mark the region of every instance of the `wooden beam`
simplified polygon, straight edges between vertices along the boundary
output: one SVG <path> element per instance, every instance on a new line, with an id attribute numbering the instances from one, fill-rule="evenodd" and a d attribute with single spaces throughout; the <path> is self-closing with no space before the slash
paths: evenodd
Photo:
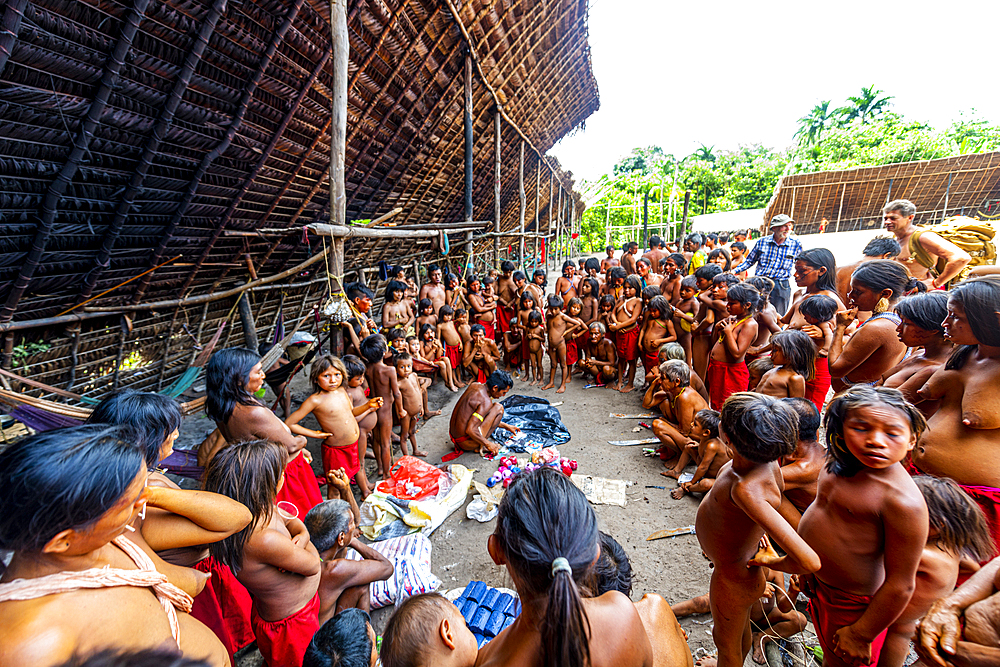
<path id="1" fill-rule="evenodd" d="M 325 236 L 337 239 L 357 238 L 398 239 L 437 238 L 441 230 L 421 228 L 403 228 L 399 227 L 381 228 L 374 228 L 315 223 L 308 226 L 309 231 L 320 236 Z M 447 233 L 471 233 L 479 230 L 491 223 L 470 221 L 461 227 L 449 229 Z"/>
<path id="2" fill-rule="evenodd" d="M 12 52 L 18 37 L 24 10 L 28 4 L 27 0 L 9 0 L 6 5 L 0 26 L 0 72 L 2 72 Z"/>
<path id="3" fill-rule="evenodd" d="M 202 304 L 208 301 L 213 301 L 234 296 L 258 286 L 272 283 L 294 274 L 298 273 L 326 257 L 329 251 L 325 250 L 291 268 L 269 277 L 250 282 L 222 292 L 216 292 L 187 298 L 141 304 L 133 304 L 121 306 L 84 308 L 87 313 L 103 314 L 153 310 L 157 310 Z M 52 320 L 43 324 L 55 324 L 86 319 L 76 315 L 69 315 L 62 318 L 47 318 Z M 19 328 L 27 328 L 14 326 L 5 327 L 0 323 L 0 330 L 9 330 Z M 40 326 L 40 320 L 36 320 L 31 326 Z M 24 324 L 16 322 L 12 325 Z"/>

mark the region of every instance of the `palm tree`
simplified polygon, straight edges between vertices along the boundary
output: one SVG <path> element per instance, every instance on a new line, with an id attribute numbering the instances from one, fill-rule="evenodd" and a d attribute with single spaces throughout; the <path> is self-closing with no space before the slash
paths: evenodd
<path id="1" fill-rule="evenodd" d="M 800 145 L 817 145 L 821 140 L 823 131 L 831 124 L 835 117 L 835 112 L 830 110 L 831 100 L 825 100 L 815 105 L 807 115 L 799 119 L 799 127 L 794 136 L 799 140 Z"/>
<path id="2" fill-rule="evenodd" d="M 714 164 L 716 160 L 716 157 L 713 152 L 715 146 L 706 146 L 703 144 L 690 156 L 698 159 L 709 162 Z"/>
<path id="3" fill-rule="evenodd" d="M 858 118 L 863 126 L 871 118 L 885 111 L 893 97 L 884 94 L 883 90 L 875 89 L 874 84 L 868 87 L 863 87 L 860 95 L 847 97 L 848 104 L 836 110 L 836 113 L 842 116 L 844 122 L 850 122 Z"/>

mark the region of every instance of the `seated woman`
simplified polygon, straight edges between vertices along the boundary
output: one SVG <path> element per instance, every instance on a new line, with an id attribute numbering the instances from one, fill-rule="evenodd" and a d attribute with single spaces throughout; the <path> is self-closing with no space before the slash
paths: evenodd
<path id="1" fill-rule="evenodd" d="M 976 500 L 986 515 L 995 547 L 1000 541 L 1000 408 L 1000 302 L 1000 277 L 983 277 L 968 280 L 958 285 L 949 294 L 947 317 L 944 321 L 945 336 L 957 347 L 948 362 L 933 374 L 918 394 L 925 400 L 940 401 L 938 409 L 928 420 L 928 426 L 912 452 L 913 463 L 920 471 L 937 476 L 951 478 Z"/>
<path id="2" fill-rule="evenodd" d="M 584 598 L 581 592 L 590 583 L 593 564 L 599 553 L 599 537 L 595 513 L 583 494 L 566 476 L 551 468 L 546 467 L 517 477 L 507 490 L 500 504 L 495 532 L 488 539 L 488 552 L 495 563 L 506 567 L 522 602 L 522 612 L 515 622 L 480 650 L 476 665 L 567 667 L 628 667 L 653 665 L 652 648 L 639 615 L 629 598 L 617 591 L 610 591 L 596 598 Z"/>
<path id="3" fill-rule="evenodd" d="M 653 666 L 692 667 L 693 661 L 685 632 L 680 626 L 672 609 L 660 595 L 646 593 L 635 605 L 653 648 Z M 598 596 L 615 589 L 630 598 L 632 591 L 632 568 L 627 554 L 622 546 L 610 535 L 600 532 L 601 553 L 594 567 L 594 593 Z"/>
<path id="4" fill-rule="evenodd" d="M 894 308 L 901 321 L 897 328 L 897 335 L 903 344 L 915 351 L 898 364 L 884 373 L 882 377 L 882 386 L 899 389 L 907 400 L 915 405 L 928 417 L 937 410 L 938 402 L 927 399 L 918 392 L 935 371 L 943 367 L 955 348 L 945 336 L 943 323 L 947 315 L 948 294 L 943 291 L 934 291 L 903 298 Z"/>
<path id="5" fill-rule="evenodd" d="M 0 584 L 0 667 L 46 667 L 105 649 L 132 649 L 176 647 L 187 657 L 201 659 L 216 667 L 230 665 L 225 648 L 206 626 L 188 615 L 193 597 L 204 583 L 204 575 L 182 567 L 171 578 L 157 570 L 156 555 L 126 531 L 131 521 L 146 506 L 146 463 L 134 432 L 127 427 L 93 424 L 45 432 L 13 442 L 0 455 L 0 547 L 15 552 Z"/>
<path id="6" fill-rule="evenodd" d="M 206 413 L 216 424 L 227 444 L 250 440 L 263 439 L 280 445 L 286 449 L 289 458 L 285 470 L 285 480 L 277 499 L 292 503 L 300 520 L 314 506 L 323 500 L 311 465 L 312 457 L 305 447 L 307 441 L 304 436 L 293 436 L 288 426 L 252 395 L 263 386 L 264 378 L 260 356 L 251 350 L 242 348 L 230 348 L 214 352 L 206 368 Z"/>
<path id="7" fill-rule="evenodd" d="M 250 511 L 243 505 L 222 495 L 203 491 L 183 490 L 155 466 L 170 455 L 182 418 L 177 401 L 163 395 L 126 389 L 111 395 L 94 408 L 88 423 L 132 426 L 150 472 L 147 479 L 146 511 L 136 516 L 130 524 L 159 556 L 169 563 L 211 574 L 204 589 L 195 599 L 191 614 L 211 629 L 223 643 L 231 656 L 254 640 L 250 621 L 251 599 L 245 588 L 236 579 L 229 568 L 221 567 L 209 554 L 207 544 L 224 539 L 246 527 L 251 519 Z"/>
<path id="8" fill-rule="evenodd" d="M 902 360 L 907 348 L 895 334 L 901 318 L 891 310 L 895 302 L 911 290 L 915 289 L 918 281 L 910 277 L 902 264 L 889 260 L 873 260 L 862 265 L 853 273 L 849 298 L 851 310 L 837 313 L 835 331 L 828 358 L 829 368 L 834 390 L 838 392 L 854 384 L 876 385 L 884 373 Z M 845 332 L 854 321 L 859 311 L 871 311 L 873 315 L 860 324 L 845 343 Z"/>

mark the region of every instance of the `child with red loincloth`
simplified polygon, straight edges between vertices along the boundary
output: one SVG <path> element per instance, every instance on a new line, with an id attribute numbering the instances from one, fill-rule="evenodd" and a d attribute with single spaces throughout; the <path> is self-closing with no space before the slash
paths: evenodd
<path id="1" fill-rule="evenodd" d="M 466 280 L 467 299 L 472 316 L 477 324 L 483 326 L 485 334 L 490 339 L 494 338 L 495 311 L 497 306 L 494 296 L 492 302 L 490 295 L 481 290 L 481 283 L 477 276 L 469 275 Z"/>
<path id="2" fill-rule="evenodd" d="M 557 366 L 562 368 L 562 381 L 556 393 L 563 393 L 570 378 L 567 349 L 569 343 L 575 336 L 578 329 L 585 328 L 583 322 L 562 312 L 563 303 L 562 298 L 551 294 L 548 298 L 548 305 L 546 321 L 548 346 L 548 350 L 550 357 L 550 376 L 548 384 L 540 388 L 545 390 L 555 387 L 554 382 Z"/>
<path id="3" fill-rule="evenodd" d="M 744 361 L 745 354 L 757 335 L 757 324 L 753 317 L 759 298 L 759 294 L 756 289 L 746 283 L 742 283 L 727 289 L 727 310 L 730 316 L 716 324 L 716 342 L 712 349 L 705 380 L 708 387 L 712 409 L 721 410 L 723 403 L 733 393 L 746 391 L 749 383 L 749 372 Z"/>
<path id="4" fill-rule="evenodd" d="M 646 377 L 646 382 L 649 383 L 659 366 L 659 350 L 662 345 L 676 341 L 677 337 L 670 314 L 672 310 L 668 300 L 663 295 L 657 295 L 652 298 L 646 312 L 646 316 L 639 336 L 638 345 L 642 353 L 643 365 Z"/>
<path id="5" fill-rule="evenodd" d="M 580 281 L 579 291 L 581 303 L 579 318 L 587 325 L 587 329 L 577 337 L 577 345 L 581 359 L 589 356 L 591 340 L 590 339 L 589 326 L 600 319 L 599 303 L 598 296 L 601 289 L 597 278 L 585 277 Z"/>
<path id="6" fill-rule="evenodd" d="M 622 299 L 616 303 L 612 323 L 608 330 L 615 332 L 616 340 L 616 349 L 619 367 L 619 377 L 615 389 L 624 393 L 628 393 L 634 389 L 634 379 L 636 371 L 636 360 L 638 356 L 638 340 L 640 332 L 638 321 L 641 311 L 641 305 L 638 295 L 641 291 L 641 282 L 638 276 L 634 274 L 625 279 Z M 623 380 L 627 381 L 623 387 Z"/>
<path id="7" fill-rule="evenodd" d="M 351 398 L 354 409 L 367 405 L 369 398 L 370 390 L 366 383 L 366 366 L 360 358 L 349 353 L 342 358 L 347 374 L 346 391 Z M 360 434 L 358 441 L 358 455 L 359 465 L 363 470 L 365 458 L 375 459 L 374 453 L 369 453 L 369 447 L 370 435 L 377 423 L 377 413 L 370 413 L 365 416 L 357 419 Z M 328 500 L 332 488 L 328 485 Z"/>
<path id="8" fill-rule="evenodd" d="M 819 555 L 823 566 L 812 576 L 792 581 L 792 591 L 805 590 L 811 599 L 809 608 L 824 655 L 824 666 L 876 665 L 889 628 L 907 608 L 915 589 L 917 572 L 928 537 L 929 511 L 920 491 L 901 463 L 927 425 L 923 416 L 898 390 L 860 385 L 849 388 L 830 402 L 824 419 L 829 460 L 818 481 L 816 500 L 804 512 L 797 531 Z"/>
<path id="9" fill-rule="evenodd" d="M 450 363 L 452 369 L 457 372 L 461 366 L 462 354 L 462 339 L 453 320 L 455 312 L 451 306 L 444 305 L 439 310 L 439 320 L 436 328 L 437 338 L 442 341 L 445 355 Z M 461 378 L 455 377 L 456 382 Z"/>
<path id="10" fill-rule="evenodd" d="M 580 336 L 586 334 L 589 338 L 589 332 L 587 328 L 587 323 L 581 318 L 582 306 L 582 300 L 578 297 L 573 297 L 564 311 L 572 318 L 579 320 L 583 325 L 582 329 L 583 334 L 576 333 L 566 337 L 566 362 L 572 376 L 574 370 L 574 365 L 578 362 L 582 355 L 579 347 L 580 343 Z"/>
<path id="11" fill-rule="evenodd" d="M 318 593 L 321 570 L 321 560 L 302 521 L 290 514 L 284 514 L 275 504 L 288 454 L 283 448 L 263 439 L 234 443 L 219 452 L 206 467 L 204 482 L 205 490 L 228 496 L 249 508 L 253 518 L 248 527 L 224 540 L 208 545 L 212 556 L 233 570 L 252 598 L 251 622 L 258 646 L 266 664 L 272 667 L 301 666 L 306 649 L 319 626 L 318 616 L 320 605 Z"/>
<path id="12" fill-rule="evenodd" d="M 434 329 L 430 324 L 421 326 L 417 345 L 411 345 L 409 350 L 411 355 L 437 367 L 443 381 L 452 392 L 457 392 L 458 387 L 465 387 L 464 383 L 455 381 L 450 359 L 446 354 L 445 350 L 440 340 L 436 337 Z"/>
<path id="13" fill-rule="evenodd" d="M 836 300 L 829 296 L 821 294 L 816 294 L 805 298 L 799 305 L 799 312 L 807 323 L 800 329 L 810 337 L 816 349 L 815 370 L 812 378 L 807 381 L 805 397 L 816 405 L 818 410 L 822 411 L 832 380 L 829 369 L 828 356 L 835 334 L 834 318 L 839 306 Z"/>
<path id="14" fill-rule="evenodd" d="M 323 440 L 322 455 L 324 476 L 332 470 L 343 468 L 349 477 L 354 478 L 365 499 L 370 493 L 367 476 L 361 463 L 359 421 L 378 410 L 383 400 L 375 396 L 356 408 L 346 389 L 347 369 L 340 359 L 331 355 L 324 355 L 313 361 L 310 370 L 310 379 L 314 391 L 286 421 L 293 433 Z M 314 414 L 323 432 L 318 432 L 300 425 L 300 421 L 310 414 Z"/>

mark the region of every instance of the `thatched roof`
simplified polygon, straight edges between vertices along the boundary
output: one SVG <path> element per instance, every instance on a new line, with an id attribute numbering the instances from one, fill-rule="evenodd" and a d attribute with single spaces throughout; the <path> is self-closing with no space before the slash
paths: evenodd
<path id="1" fill-rule="evenodd" d="M 916 223 L 931 223 L 952 215 L 965 215 L 985 220 L 1000 220 L 1000 151 L 941 159 L 787 176 L 781 179 L 767 207 L 764 219 L 769 221 L 775 214 L 786 213 L 796 220 L 796 233 L 818 232 L 822 219 L 828 220 L 827 231 L 849 231 L 882 227 L 881 208 L 893 199 L 910 199 L 917 207 Z"/>
<path id="2" fill-rule="evenodd" d="M 318 0 L 7 0 L 0 11 L 0 251 L 0 323 L 50 317 L 178 255 L 182 257 L 88 305 L 105 307 L 215 292 L 249 280 L 243 254 L 252 254 L 258 276 L 275 275 L 321 250 L 320 238 L 303 234 L 303 226 L 328 219 L 331 93 L 329 4 Z M 540 169 L 539 222 L 544 231 L 549 223 L 549 164 L 557 187 L 572 188 L 572 177 L 544 154 L 556 141 L 582 124 L 600 105 L 588 53 L 586 0 L 348 0 L 350 51 L 346 176 L 348 220 L 370 219 L 402 206 L 392 224 L 456 222 L 463 218 L 463 68 L 468 34 L 477 66 L 473 91 L 475 220 L 493 220 L 493 116 L 497 98 L 502 102 L 502 225 L 506 231 L 519 226 L 517 169 L 522 137 L 526 140 L 527 229 L 535 224 L 535 171 Z M 127 346 L 185 337 L 178 329 L 183 321 L 202 342 L 233 307 L 233 299 L 138 320 Z M 346 271 L 425 253 L 436 258 L 436 240 L 398 242 L 349 240 L 346 251 Z M 258 323 L 270 324 L 281 300 L 285 311 L 326 290 L 325 282 L 311 273 L 255 296 Z M 112 328 L 90 347 L 93 366 L 115 361 L 117 334 Z M 162 365 L 167 380 L 186 364 L 189 349 L 179 353 Z M 44 371 L 55 385 L 64 348 Z"/>

